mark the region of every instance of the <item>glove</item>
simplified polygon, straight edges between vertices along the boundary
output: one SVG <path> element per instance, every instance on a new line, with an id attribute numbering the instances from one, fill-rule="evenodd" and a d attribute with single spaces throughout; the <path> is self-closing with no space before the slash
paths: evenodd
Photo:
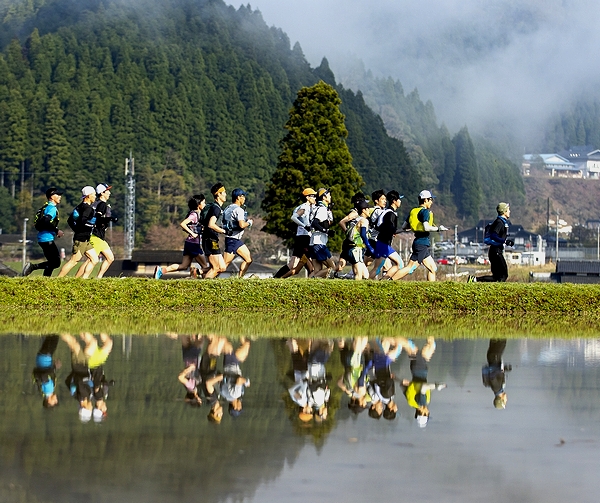
<path id="1" fill-rule="evenodd" d="M 443 225 L 439 225 L 438 227 L 438 231 L 440 232 L 449 230 L 448 228 Z"/>
<path id="2" fill-rule="evenodd" d="M 330 237 L 333 237 L 335 235 L 335 231 L 334 229 L 330 229 L 327 231 L 327 235 Z"/>
<path id="3" fill-rule="evenodd" d="M 507 239 L 505 242 L 506 245 L 512 247 L 514 246 L 514 240 L 510 239 Z"/>
<path id="4" fill-rule="evenodd" d="M 110 220 L 111 222 L 116 223 L 118 221 L 118 217 L 114 216 L 115 217 L 111 217 Z"/>
<path id="5" fill-rule="evenodd" d="M 250 224 L 248 226 L 249 228 L 252 227 L 253 223 L 253 220 L 251 219 L 246 221 L 248 222 L 246 223 Z"/>
<path id="6" fill-rule="evenodd" d="M 310 225 L 308 225 L 304 226 L 304 227 L 306 231 L 311 232 L 312 229 Z"/>

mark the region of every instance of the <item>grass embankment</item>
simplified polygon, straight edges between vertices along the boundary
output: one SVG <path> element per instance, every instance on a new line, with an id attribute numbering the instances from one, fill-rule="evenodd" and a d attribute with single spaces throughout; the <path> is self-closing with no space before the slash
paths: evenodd
<path id="1" fill-rule="evenodd" d="M 124 279 L 82 280 L 64 279 L 23 278 L 19 279 L 0 279 L 0 332 L 39 333 L 88 330 L 96 332 L 103 330 L 113 333 L 217 332 L 244 335 L 289 336 L 417 335 L 431 334 L 446 337 L 527 336 L 597 336 L 600 317 L 597 306 L 600 299 L 600 286 L 590 285 L 504 283 L 500 284 L 471 284 L 448 282 L 358 282 L 338 280 L 218 280 L 212 281 Z"/>

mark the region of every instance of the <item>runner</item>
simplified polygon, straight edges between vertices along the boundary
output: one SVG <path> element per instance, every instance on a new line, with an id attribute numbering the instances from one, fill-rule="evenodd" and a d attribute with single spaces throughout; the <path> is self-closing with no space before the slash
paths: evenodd
<path id="1" fill-rule="evenodd" d="M 89 277 L 94 267 L 98 262 L 98 255 L 91 243 L 89 242 L 95 223 L 95 211 L 92 205 L 96 199 L 96 192 L 94 188 L 90 186 L 85 186 L 82 190 L 82 202 L 73 210 L 73 218 L 75 221 L 72 255 L 68 262 L 63 265 L 58 277 L 63 277 L 85 256 L 90 260 L 86 267 L 82 276 L 85 279 Z"/>
<path id="2" fill-rule="evenodd" d="M 43 277 L 51 277 L 54 270 L 60 267 L 61 262 L 60 253 L 55 243 L 55 239 L 63 237 L 63 231 L 58 229 L 59 219 L 58 204 L 60 204 L 63 192 L 54 187 L 50 187 L 46 192 L 47 203 L 38 212 L 34 221 L 34 225 L 38 232 L 37 239 L 47 261 L 36 264 L 26 263 L 22 272 L 22 276 L 29 276 L 34 270 L 44 269 Z"/>
<path id="3" fill-rule="evenodd" d="M 225 240 L 225 246 L 224 261 L 227 268 L 237 254 L 242 260 L 239 270 L 239 278 L 243 277 L 252 262 L 251 254 L 248 248 L 241 240 L 245 230 L 250 228 L 253 224 L 253 220 L 247 218 L 247 213 L 244 209 L 244 205 L 246 200 L 246 192 L 239 188 L 232 190 L 232 204 L 227 207 L 223 213 L 223 218 L 224 226 L 228 231 Z"/>
<path id="4" fill-rule="evenodd" d="M 219 246 L 219 235 L 224 235 L 228 232 L 218 224 L 222 214 L 222 206 L 226 200 L 227 196 L 225 187 L 221 183 L 217 183 L 211 187 L 211 193 L 214 198 L 214 203 L 211 203 L 205 210 L 205 215 L 202 222 L 203 228 L 203 249 L 207 256 L 210 268 L 204 275 L 204 279 L 211 279 L 216 277 L 222 272 L 226 270 L 225 262 Z"/>
<path id="5" fill-rule="evenodd" d="M 327 247 L 327 243 L 331 225 L 333 221 L 333 216 L 329 207 L 332 201 L 330 189 L 320 188 L 317 194 L 317 206 L 311 223 L 312 231 L 310 243 L 311 247 L 311 257 L 313 261 L 314 270 L 309 277 L 323 278 L 327 278 L 331 270 L 335 265 L 330 252 Z"/>
<path id="6" fill-rule="evenodd" d="M 375 258 L 370 275 L 370 279 L 376 279 L 387 258 L 394 264 L 386 271 L 386 278 L 392 278 L 397 271 L 403 267 L 403 262 L 400 256 L 392 246 L 393 237 L 400 231 L 397 228 L 397 212 L 401 206 L 403 197 L 396 191 L 391 191 L 385 196 L 389 206 L 380 212 L 374 223 L 370 219 L 370 223 L 375 226 L 376 231 Z"/>
<path id="7" fill-rule="evenodd" d="M 105 239 L 106 231 L 111 222 L 116 222 L 117 218 L 112 216 L 111 206 L 107 202 L 111 194 L 110 189 L 113 187 L 106 184 L 99 184 L 96 188 L 97 199 L 92 205 L 95 210 L 95 215 L 96 221 L 90 239 L 90 243 L 98 255 L 102 254 L 104 258 L 97 276 L 98 279 L 102 278 L 110 266 L 114 261 L 114 255 L 109 245 Z M 89 257 L 80 267 L 75 276 L 80 278 L 90 263 Z"/>
<path id="8" fill-rule="evenodd" d="M 181 264 L 172 264 L 166 267 L 156 266 L 154 273 L 154 278 L 159 279 L 165 274 L 172 272 L 186 270 L 191 267 L 192 262 L 195 260 L 201 267 L 203 272 L 208 271 L 208 265 L 201 246 L 202 227 L 200 223 L 200 215 L 206 204 L 205 197 L 202 193 L 191 197 L 188 201 L 188 214 L 184 220 L 180 222 L 180 226 L 188 235 L 184 243 L 183 256 Z"/>
<path id="9" fill-rule="evenodd" d="M 309 260 L 311 229 L 310 224 L 315 207 L 317 193 L 311 188 L 307 188 L 303 190 L 302 195 L 305 201 L 294 209 L 291 219 L 297 226 L 296 235 L 294 239 L 294 247 L 291 259 L 273 276 L 276 278 L 286 278 L 298 274 L 304 266 L 310 275 L 314 268 L 310 259 Z"/>
<path id="10" fill-rule="evenodd" d="M 403 225 L 403 229 L 413 231 L 415 236 L 412 246 L 412 252 L 408 265 L 396 272 L 392 279 L 397 280 L 415 271 L 419 265 L 423 265 L 427 270 L 427 281 L 435 281 L 437 268 L 430 251 L 431 242 L 430 237 L 430 232 L 435 232 L 448 230 L 444 225 L 435 226 L 433 213 L 430 209 L 433 203 L 434 196 L 427 190 L 422 190 L 419 195 L 419 206 L 412 209 L 407 219 Z"/>

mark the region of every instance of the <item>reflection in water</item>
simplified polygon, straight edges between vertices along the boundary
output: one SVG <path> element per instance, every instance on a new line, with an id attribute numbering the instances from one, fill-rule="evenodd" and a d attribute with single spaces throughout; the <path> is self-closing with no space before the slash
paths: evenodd
<path id="1" fill-rule="evenodd" d="M 65 383 L 71 395 L 79 403 L 79 417 L 82 423 L 88 422 L 93 418 L 95 422 L 102 422 L 107 417 L 107 408 L 106 401 L 108 397 L 108 391 L 109 383 L 104 374 L 104 364 L 112 351 L 113 343 L 112 339 L 105 333 L 100 333 L 101 346 L 95 336 L 88 332 L 84 332 L 79 335 L 83 346 L 71 334 L 62 334 L 61 338 L 71 350 L 71 373 L 65 378 Z"/>
<path id="2" fill-rule="evenodd" d="M 41 347 L 36 356 L 35 361 L 35 366 L 33 370 L 33 379 L 43 397 L 43 407 L 47 408 L 51 408 L 58 405 L 58 396 L 56 392 L 56 370 L 61 366 L 60 362 L 54 362 L 54 356 L 59 340 L 59 335 L 49 335 L 44 338 Z"/>
<path id="3" fill-rule="evenodd" d="M 4 378 L 0 382 L 0 501 L 180 502 L 185 501 L 304 501 L 309 490 L 313 501 L 364 501 L 373 498 L 372 484 L 360 484 L 361 480 L 377 480 L 377 498 L 396 500 L 403 473 L 413 473 L 418 446 L 419 469 L 427 475 L 427 484 L 402 484 L 403 498 L 452 501 L 563 501 L 594 502 L 599 488 L 594 469 L 600 452 L 600 369 L 596 360 L 588 360 L 585 341 L 500 340 L 456 341 L 383 338 L 246 340 L 216 335 L 178 335 L 132 338 L 129 344 L 119 343 L 119 337 L 84 332 L 80 336 L 0 337 L 0 369 Z M 496 397 L 506 393 L 506 361 L 516 362 L 511 379 L 511 404 L 500 415 L 490 405 L 490 388 Z M 98 416 L 97 424 L 80 411 L 80 418 L 92 424 L 83 425 L 67 402 L 71 393 L 82 409 Z M 39 393 L 50 395 L 50 379 L 61 407 L 39 407 Z M 560 346 L 562 358 L 542 367 L 544 354 Z M 117 380 L 106 409 L 108 385 L 104 372 Z M 396 386 L 401 386 L 406 400 L 396 400 Z M 59 367 L 71 355 L 71 368 Z M 31 381 L 31 367 L 35 359 L 34 385 Z M 424 420 L 432 407 L 434 420 Z M 499 483 L 505 488 L 500 495 L 496 490 Z"/>
<path id="4" fill-rule="evenodd" d="M 409 406 L 415 409 L 415 418 L 419 427 L 424 428 L 428 423 L 430 415 L 429 406 L 431 399 L 431 389 L 441 390 L 447 386 L 443 383 L 428 384 L 428 365 L 436 349 L 436 344 L 433 337 L 428 337 L 426 342 L 422 348 L 415 347 L 409 355 L 410 362 L 411 380 L 403 380 L 402 384 L 405 397 Z"/>
<path id="5" fill-rule="evenodd" d="M 491 339 L 487 353 L 487 366 L 482 366 L 482 377 L 484 386 L 491 388 L 494 394 L 493 404 L 496 409 L 505 409 L 508 398 L 505 388 L 506 378 L 506 373 L 513 369 L 510 364 L 503 364 L 502 357 L 507 343 L 507 339 Z"/>

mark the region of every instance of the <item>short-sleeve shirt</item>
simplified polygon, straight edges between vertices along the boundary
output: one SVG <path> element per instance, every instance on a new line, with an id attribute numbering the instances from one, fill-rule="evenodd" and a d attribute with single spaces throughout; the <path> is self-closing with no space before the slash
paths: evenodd
<path id="1" fill-rule="evenodd" d="M 430 236 L 430 232 L 425 232 L 417 231 L 413 234 L 415 235 L 414 244 L 420 244 L 424 245 L 429 246 L 431 245 Z M 417 216 L 418 220 L 423 223 L 431 221 L 430 220 L 431 211 L 426 208 L 422 208 L 419 212 Z"/>
<path id="2" fill-rule="evenodd" d="M 218 241 L 219 233 L 208 227 L 208 224 L 213 216 L 218 220 L 222 213 L 222 208 L 216 203 L 211 205 L 207 212 L 206 217 L 204 224 L 205 225 L 204 238 L 213 240 Z"/>
<path id="3" fill-rule="evenodd" d="M 200 235 L 198 227 L 199 219 L 197 211 L 192 211 L 188 214 L 187 219 L 189 219 L 188 227 L 199 236 L 195 238 L 188 234 L 186 241 L 190 243 L 196 244 L 200 244 Z"/>
<path id="4" fill-rule="evenodd" d="M 325 222 L 327 221 L 332 222 L 333 218 L 330 210 L 326 206 L 318 204 L 313 218 L 321 222 Z M 326 245 L 328 241 L 328 234 L 315 230 L 313 230 L 310 243 L 312 247 L 312 245 Z"/>
<path id="5" fill-rule="evenodd" d="M 244 233 L 244 229 L 240 229 L 236 224 L 240 221 L 246 221 L 247 216 L 245 210 L 236 204 L 231 204 L 232 209 L 230 219 L 234 223 L 234 227 L 235 231 L 230 237 L 236 239 L 240 239 Z"/>
<path id="6" fill-rule="evenodd" d="M 47 230 L 42 231 L 38 232 L 37 239 L 39 243 L 50 242 L 54 241 L 56 238 L 56 232 L 51 231 Z M 45 208 L 43 214 L 49 216 L 51 221 L 58 216 L 58 209 L 56 205 L 52 203 L 48 203 Z"/>

